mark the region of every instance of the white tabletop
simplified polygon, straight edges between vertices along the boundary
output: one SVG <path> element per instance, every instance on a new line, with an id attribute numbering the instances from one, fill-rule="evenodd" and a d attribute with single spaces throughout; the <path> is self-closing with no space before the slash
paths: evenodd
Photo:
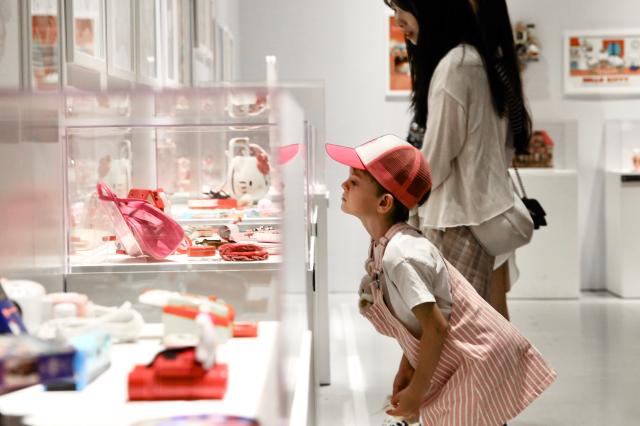
<path id="1" fill-rule="evenodd" d="M 82 391 L 76 392 L 66 391 L 46 392 L 42 386 L 35 386 L 11 393 L 0 397 L 0 414 L 11 416 L 25 416 L 24 424 L 43 426 L 59 425 L 72 426 L 103 425 L 107 426 L 128 425 L 142 420 L 183 415 L 208 414 L 222 414 L 235 415 L 259 419 L 262 424 L 271 424 L 277 414 L 276 349 L 278 322 L 260 322 L 258 338 L 250 339 L 233 339 L 219 347 L 218 362 L 227 362 L 229 369 L 229 381 L 227 394 L 223 400 L 127 402 L 127 376 L 136 364 L 148 364 L 161 348 L 159 338 L 141 339 L 138 343 L 114 345 L 112 352 L 112 365 L 108 370 Z"/>

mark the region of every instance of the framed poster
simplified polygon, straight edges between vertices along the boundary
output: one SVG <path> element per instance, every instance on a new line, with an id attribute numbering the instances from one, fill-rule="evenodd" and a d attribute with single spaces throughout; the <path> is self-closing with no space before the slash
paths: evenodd
<path id="1" fill-rule="evenodd" d="M 135 43 L 133 30 L 135 22 L 135 9 L 133 0 L 109 0 L 107 3 L 107 33 L 108 73 L 113 76 L 125 79 L 131 81 L 135 81 Z"/>
<path id="2" fill-rule="evenodd" d="M 30 56 L 29 61 L 30 67 L 29 74 L 31 89 L 36 90 L 58 90 L 61 84 L 60 21 L 60 15 L 59 0 L 31 0 L 29 13 L 30 39 Z"/>
<path id="3" fill-rule="evenodd" d="M 106 71 L 106 44 L 105 17 L 106 13 L 104 0 L 73 0 L 67 2 L 66 38 L 67 50 L 67 62 L 98 71 Z"/>
<path id="4" fill-rule="evenodd" d="M 411 79 L 410 66 L 405 38 L 402 29 L 396 25 L 395 16 L 391 15 L 387 15 L 387 64 L 386 93 L 388 97 L 400 97 L 405 98 L 409 96 L 411 92 Z"/>
<path id="5" fill-rule="evenodd" d="M 154 86 L 159 83 L 160 75 L 160 67 L 159 54 L 161 42 L 159 44 L 160 14 L 159 0 L 134 0 L 138 7 L 137 20 L 138 38 L 136 46 L 137 50 L 138 82 Z"/>
<path id="6" fill-rule="evenodd" d="M 640 29 L 636 30 L 582 31 L 565 32 L 564 40 L 564 87 L 565 95 L 572 96 L 588 95 L 617 96 L 640 95 Z"/>
<path id="7" fill-rule="evenodd" d="M 4 0 L 0 2 L 0 71 L 0 87 L 5 88 L 20 88 L 21 82 L 21 53 L 20 20 L 21 12 L 19 0 Z"/>

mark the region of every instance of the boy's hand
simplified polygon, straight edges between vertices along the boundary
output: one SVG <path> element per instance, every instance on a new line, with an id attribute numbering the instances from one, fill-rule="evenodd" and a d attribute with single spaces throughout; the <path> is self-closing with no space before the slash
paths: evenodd
<path id="1" fill-rule="evenodd" d="M 392 396 L 391 401 L 393 408 L 385 412 L 390 416 L 406 418 L 415 416 L 419 411 L 422 401 L 423 393 L 416 392 L 410 385 Z"/>
<path id="2" fill-rule="evenodd" d="M 401 362 L 393 383 L 392 395 L 395 395 L 402 390 L 406 388 L 409 384 L 413 376 L 415 370 L 407 363 Z"/>

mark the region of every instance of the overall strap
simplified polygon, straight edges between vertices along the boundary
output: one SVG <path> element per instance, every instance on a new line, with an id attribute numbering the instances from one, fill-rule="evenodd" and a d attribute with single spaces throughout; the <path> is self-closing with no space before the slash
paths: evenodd
<path id="1" fill-rule="evenodd" d="M 409 229 L 413 230 L 420 234 L 422 234 L 420 230 L 404 222 L 400 222 L 390 227 L 383 237 L 382 236 L 377 244 L 374 240 L 371 240 L 369 251 L 369 257 L 366 263 L 367 272 L 373 279 L 377 281 L 377 279 L 382 270 L 382 262 L 386 247 L 390 240 L 398 233 Z"/>

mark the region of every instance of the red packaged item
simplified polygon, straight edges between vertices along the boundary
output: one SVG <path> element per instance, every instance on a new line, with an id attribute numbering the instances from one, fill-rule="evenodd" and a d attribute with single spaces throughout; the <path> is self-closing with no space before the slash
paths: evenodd
<path id="1" fill-rule="evenodd" d="M 233 325 L 233 338 L 253 338 L 257 337 L 258 333 L 258 328 L 257 323 L 253 322 L 234 322 Z"/>
<path id="2" fill-rule="evenodd" d="M 263 248 L 254 244 L 225 244 L 219 248 L 219 252 L 222 258 L 223 259 L 229 261 L 259 261 L 268 259 L 268 252 Z"/>
<path id="3" fill-rule="evenodd" d="M 194 346 L 186 348 L 170 349 L 160 352 L 149 365 L 137 365 L 128 377 L 128 397 L 130 401 L 220 399 L 224 398 L 227 389 L 228 379 L 228 368 L 226 364 L 217 364 L 206 371 L 196 359 Z"/>
<path id="4" fill-rule="evenodd" d="M 233 198 L 229 198 L 227 199 L 194 199 L 188 200 L 187 204 L 189 209 L 236 209 L 238 206 L 237 200 Z"/>

